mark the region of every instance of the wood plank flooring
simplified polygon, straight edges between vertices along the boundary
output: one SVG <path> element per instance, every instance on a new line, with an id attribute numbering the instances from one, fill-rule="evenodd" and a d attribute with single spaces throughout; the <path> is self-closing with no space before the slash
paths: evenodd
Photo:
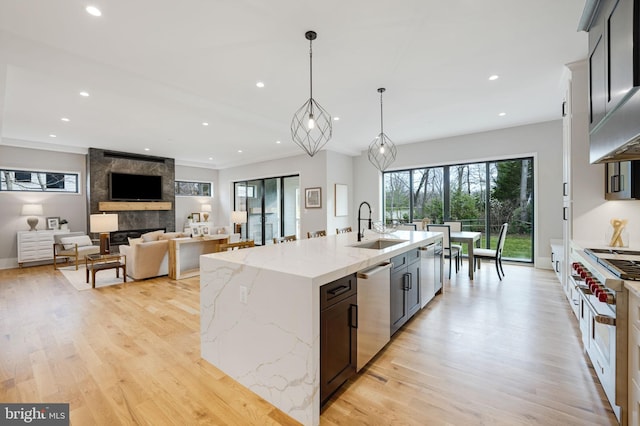
<path id="1" fill-rule="evenodd" d="M 70 402 L 72 425 L 183 425 L 204 424 L 227 425 L 288 425 L 297 423 L 201 359 L 199 345 L 199 278 L 176 281 L 164 277 L 94 290 L 77 291 L 51 266 L 0 270 L 0 402 Z M 321 415 L 321 425 L 426 425 L 613 425 L 617 424 L 594 373 L 582 351 L 577 324 L 552 272 L 505 264 L 506 279 L 499 283 L 492 265 L 486 265 L 470 283 L 464 267 L 446 286 L 446 293 L 435 300 L 404 327 L 366 369 L 334 396 Z"/>

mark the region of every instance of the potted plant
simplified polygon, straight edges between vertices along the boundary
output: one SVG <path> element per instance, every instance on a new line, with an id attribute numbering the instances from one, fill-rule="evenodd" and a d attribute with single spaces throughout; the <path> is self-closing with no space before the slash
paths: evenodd
<path id="1" fill-rule="evenodd" d="M 59 223 L 60 226 L 60 230 L 68 230 L 68 221 L 65 219 L 61 219 Z"/>

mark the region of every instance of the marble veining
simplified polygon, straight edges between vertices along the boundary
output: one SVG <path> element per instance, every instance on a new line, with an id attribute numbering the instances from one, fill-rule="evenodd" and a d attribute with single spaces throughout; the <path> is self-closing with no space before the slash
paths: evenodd
<path id="1" fill-rule="evenodd" d="M 201 349 L 202 357 L 248 388 L 305 425 L 317 425 L 319 421 L 319 385 L 320 327 L 319 286 L 366 268 L 403 252 L 441 238 L 439 233 L 399 231 L 391 237 L 408 241 L 383 250 L 374 250 L 351 247 L 356 241 L 356 233 L 350 233 L 201 256 Z M 380 238 L 377 234 L 366 234 L 367 239 Z M 246 301 L 242 300 L 242 288 L 246 289 Z"/>

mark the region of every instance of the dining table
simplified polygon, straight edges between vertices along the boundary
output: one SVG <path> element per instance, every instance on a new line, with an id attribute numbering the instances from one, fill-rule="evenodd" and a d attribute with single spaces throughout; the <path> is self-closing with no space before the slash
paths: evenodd
<path id="1" fill-rule="evenodd" d="M 474 260 L 474 247 L 479 247 L 482 232 L 462 231 L 450 231 L 450 238 L 451 242 L 457 242 L 467 244 L 468 257 L 469 271 L 469 277 L 472 281 L 474 278 L 475 263 Z"/>

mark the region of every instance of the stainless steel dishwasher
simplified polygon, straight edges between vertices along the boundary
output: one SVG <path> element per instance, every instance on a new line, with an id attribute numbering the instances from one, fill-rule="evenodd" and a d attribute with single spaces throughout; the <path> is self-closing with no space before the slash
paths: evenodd
<path id="1" fill-rule="evenodd" d="M 358 282 L 358 291 L 357 295 L 358 307 L 357 353 L 356 372 L 364 367 L 390 340 L 390 269 L 394 265 L 390 262 L 384 262 L 357 274 Z"/>
<path id="2" fill-rule="evenodd" d="M 423 308 L 434 298 L 436 293 L 442 289 L 443 269 L 443 264 L 442 241 L 437 241 L 420 248 L 421 256 L 421 308 Z"/>

